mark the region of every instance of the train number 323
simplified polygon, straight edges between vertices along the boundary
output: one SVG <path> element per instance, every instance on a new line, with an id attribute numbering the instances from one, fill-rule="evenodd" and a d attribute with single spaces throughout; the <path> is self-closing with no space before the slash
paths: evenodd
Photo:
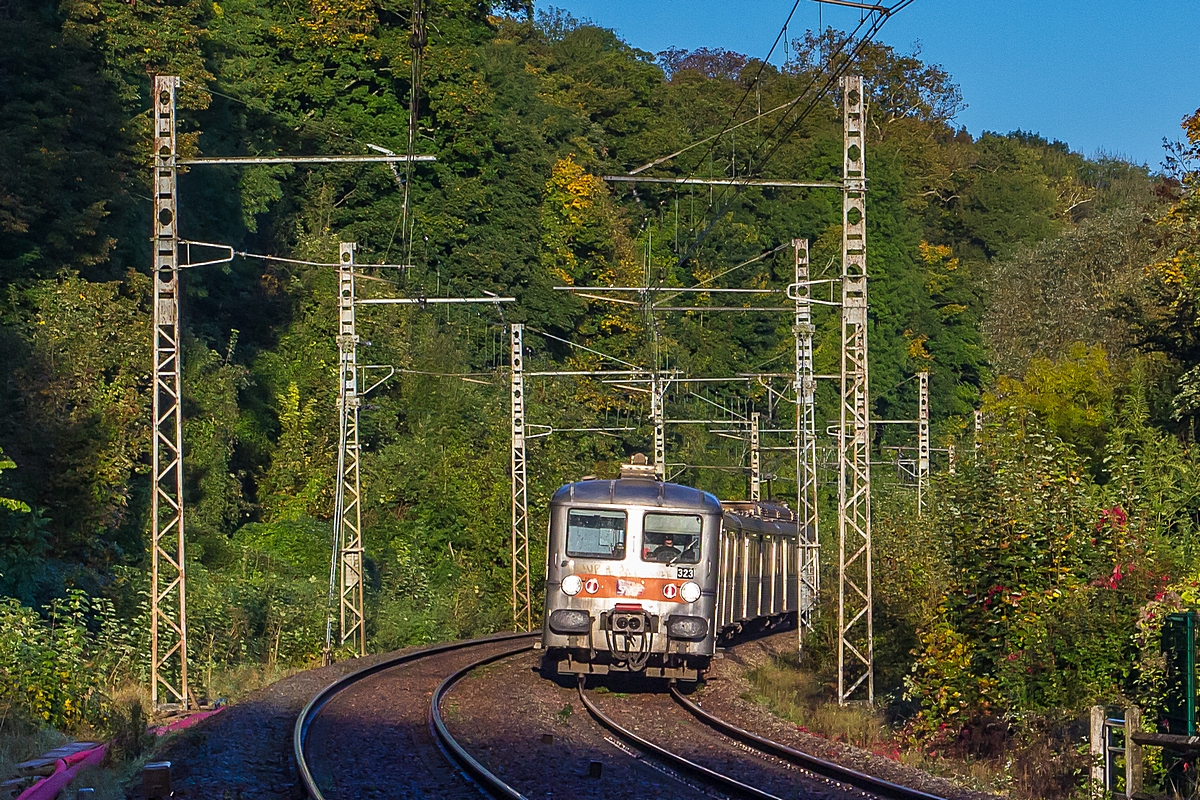
<path id="1" fill-rule="evenodd" d="M 677 579 L 690 579 L 695 577 L 695 567 L 687 567 L 679 566 L 677 569 Z"/>

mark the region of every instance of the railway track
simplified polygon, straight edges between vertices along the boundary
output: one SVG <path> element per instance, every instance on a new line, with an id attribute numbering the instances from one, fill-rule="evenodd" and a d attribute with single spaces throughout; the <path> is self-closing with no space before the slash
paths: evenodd
<path id="1" fill-rule="evenodd" d="M 700 721 L 724 735 L 768 755 L 781 759 L 795 766 L 838 782 L 850 785 L 874 795 L 892 800 L 945 800 L 938 796 L 885 780 L 803 752 L 745 730 L 710 714 L 682 694 L 673 681 L 669 687 L 672 698 Z"/>
<path id="2" fill-rule="evenodd" d="M 753 800 L 782 800 L 778 796 L 704 766 L 694 761 L 656 744 L 626 728 L 601 711 L 587 696 L 584 679 L 581 675 L 578 684 L 578 693 L 581 701 L 597 722 L 639 750 L 707 785 L 731 796 Z"/>
<path id="3" fill-rule="evenodd" d="M 388 659 L 351 674 L 330 685 L 311 700 L 297 720 L 293 738 L 294 753 L 302 787 L 313 800 L 338 800 L 343 797 L 393 796 L 397 793 L 445 797 L 478 797 L 478 789 L 503 800 L 526 800 L 525 795 L 492 772 L 453 737 L 443 717 L 443 702 L 452 688 L 474 670 L 530 650 L 532 634 L 508 634 L 489 638 L 442 645 Z M 633 750 L 667 767 L 666 777 L 695 786 L 699 784 L 722 796 L 759 800 L 780 800 L 781 796 L 833 796 L 861 796 L 860 792 L 890 800 L 943 800 L 937 796 L 894 783 L 816 757 L 762 737 L 717 718 L 670 686 L 673 701 L 710 729 L 742 751 L 750 750 L 825 780 L 827 789 L 810 792 L 798 785 L 781 792 L 776 774 L 774 791 L 768 791 L 752 778 L 731 776 L 657 744 L 612 719 L 588 695 L 582 678 L 577 687 L 579 699 L 594 720 Z M 382 719 L 380 731 L 354 731 L 358 746 L 331 752 L 328 745 L 336 740 L 337 727 L 354 718 L 352 710 L 360 705 L 374 711 L 389 687 L 383 682 L 415 667 L 422 670 L 419 680 L 410 675 L 405 679 L 421 685 L 409 695 L 420 695 L 422 702 L 408 708 L 408 721 L 391 727 Z M 369 737 L 376 736 L 392 740 L 377 751 L 397 754 L 396 729 L 402 729 L 412 752 L 399 752 L 410 769 L 429 771 L 423 788 L 415 781 L 406 786 L 401 772 L 390 771 L 381 788 L 371 774 Z M 344 764 L 349 751 L 363 756 L 357 764 Z M 331 770 L 327 761 L 339 762 L 342 771 Z M 625 747 L 617 747 L 628 755 L 639 756 Z M 376 774 L 387 771 L 375 766 Z"/>
<path id="4" fill-rule="evenodd" d="M 745 730 L 708 713 L 681 693 L 673 680 L 670 684 L 670 693 L 674 700 L 707 727 L 724 737 L 739 743 L 760 754 L 778 759 L 801 770 L 887 800 L 945 800 L 941 797 L 888 781 L 803 752 Z M 579 698 L 591 715 L 603 726 L 634 747 L 698 781 L 729 796 L 754 800 L 780 800 L 779 795 L 773 794 L 746 780 L 736 778 L 709 768 L 692 759 L 654 743 L 623 726 L 602 711 L 587 695 L 582 677 L 578 685 Z"/>
<path id="5" fill-rule="evenodd" d="M 454 682 L 475 667 L 531 649 L 531 642 L 540 632 L 501 635 L 440 645 L 386 659 L 340 678 L 313 697 L 301 712 L 293 729 L 293 755 L 302 788 L 312 800 L 336 800 L 343 797 L 395 796 L 396 792 L 441 797 L 478 797 L 478 791 L 462 778 L 446 757 L 455 753 L 454 745 L 446 749 L 444 723 L 431 724 L 426 698 L 432 693 L 436 702 Z M 398 688 L 403 677 L 403 692 Z"/>

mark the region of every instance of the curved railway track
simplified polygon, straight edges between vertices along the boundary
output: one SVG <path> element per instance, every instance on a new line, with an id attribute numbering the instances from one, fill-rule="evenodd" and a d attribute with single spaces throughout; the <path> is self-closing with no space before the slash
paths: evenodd
<path id="1" fill-rule="evenodd" d="M 345 724 L 344 715 L 357 711 L 359 717 L 368 717 L 376 703 L 364 713 L 356 708 L 361 695 L 363 700 L 372 700 L 380 688 L 370 686 L 372 682 L 388 678 L 388 674 L 415 667 L 432 670 L 432 679 L 428 674 L 417 677 L 419 695 L 426 689 L 438 700 L 453 683 L 474 668 L 530 649 L 530 644 L 511 645 L 538 636 L 540 632 L 501 635 L 440 645 L 386 659 L 349 674 L 329 685 L 310 700 L 298 717 L 293 730 L 293 755 L 302 788 L 312 800 L 331 800 L 343 795 L 350 797 L 389 794 L 375 786 L 366 770 L 359 771 L 361 756 L 370 757 L 369 748 L 341 744 L 334 739 L 338 726 Z M 438 726 L 426 721 L 425 705 L 423 701 L 402 732 L 385 720 L 377 720 L 381 736 L 394 736 L 398 733 L 417 739 L 424 748 L 438 750 L 437 760 L 455 752 L 453 745 L 446 750 L 444 723 Z M 341 746 L 341 757 L 351 756 L 351 774 L 334 772 L 328 762 L 336 759 L 313 757 L 314 738 L 324 751 Z M 414 753 L 412 759 L 420 767 L 435 768 L 427 753 Z M 478 795 L 477 791 L 463 781 L 463 796 Z M 323 721 L 331 730 L 321 730 Z M 450 678 L 444 662 L 449 662 Z M 428 738 L 421 736 L 427 730 Z"/>
<path id="2" fill-rule="evenodd" d="M 727 722 L 707 712 L 683 695 L 672 680 L 669 690 L 675 701 L 705 725 L 722 736 L 746 746 L 757 753 L 778 759 L 804 771 L 887 800 L 945 800 L 942 797 L 888 781 L 812 755 L 758 735 Z M 777 796 L 750 783 L 716 771 L 646 739 L 621 725 L 597 707 L 584 692 L 584 681 L 581 676 L 578 686 L 579 697 L 591 715 L 603 726 L 634 747 L 675 769 L 729 796 L 757 800 L 780 800 Z"/>
<path id="3" fill-rule="evenodd" d="M 527 800 L 522 794 L 499 778 L 466 751 L 449 732 L 441 713 L 441 701 L 452 686 L 473 670 L 493 662 L 530 649 L 531 645 L 509 653 L 504 653 L 484 658 L 467 665 L 443 680 L 433 694 L 430 711 L 430 725 L 442 746 L 449 754 L 466 771 L 492 796 L 506 800 Z"/>
<path id="4" fill-rule="evenodd" d="M 419 769 L 450 771 L 462 797 L 478 796 L 478 789 L 503 800 L 526 800 L 525 796 L 489 770 L 451 735 L 442 714 L 443 701 L 454 685 L 476 669 L 531 650 L 533 634 L 509 634 L 441 645 L 387 659 L 345 676 L 315 695 L 298 717 L 293 734 L 294 755 L 302 786 L 312 800 L 336 800 L 341 797 L 393 796 L 396 789 L 409 789 L 392 778 L 385 791 L 374 785 L 364 769 L 336 774 L 312 752 L 329 741 L 345 720 L 346 709 L 331 714 L 336 705 L 352 708 L 359 702 L 374 711 L 380 694 L 388 688 L 379 681 L 397 677 L 406 668 L 419 667 L 425 671 L 416 679 L 423 702 L 410 709 L 406 732 L 411 746 L 431 753 L 405 752 L 399 755 Z M 890 800 L 938 800 L 942 798 L 842 766 L 770 740 L 715 717 L 683 695 L 672 682 L 669 690 L 676 703 L 724 740 L 731 740 L 742 750 L 750 750 L 838 784 Z M 579 699 L 595 721 L 637 751 L 668 767 L 667 776 L 676 773 L 726 796 L 754 800 L 780 800 L 780 793 L 765 790 L 744 776 L 739 779 L 706 766 L 647 739 L 615 721 L 592 701 L 581 678 L 577 687 Z M 384 738 L 395 733 L 379 719 Z M 357 734 L 366 752 L 370 734 Z M 417 726 L 425 736 L 419 743 L 412 735 Z M 451 796 L 444 781 L 440 786 L 443 793 L 429 796 Z M 451 762 L 458 769 L 446 770 Z M 419 721 L 413 712 L 423 712 Z"/>
<path id="5" fill-rule="evenodd" d="M 694 761 L 660 746 L 624 727 L 603 712 L 586 696 L 584 679 L 581 675 L 578 684 L 578 693 L 581 701 L 597 722 L 639 750 L 717 790 L 735 797 L 757 800 L 781 800 L 779 797 L 704 766 Z"/>
<path id="6" fill-rule="evenodd" d="M 944 800 L 941 797 L 882 779 L 809 754 L 765 738 L 727 722 L 705 711 L 697 704 L 685 697 L 672 681 L 669 692 L 677 702 L 699 720 L 720 733 L 763 753 L 776 757 L 805 770 L 891 800 Z"/>

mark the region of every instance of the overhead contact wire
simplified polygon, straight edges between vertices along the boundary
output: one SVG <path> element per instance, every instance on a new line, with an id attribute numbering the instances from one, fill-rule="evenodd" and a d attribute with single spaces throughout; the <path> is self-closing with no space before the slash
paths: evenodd
<path id="1" fill-rule="evenodd" d="M 797 117 L 782 137 L 777 140 L 772 148 L 759 164 L 758 171 L 775 155 L 786 140 L 799 126 L 827 93 L 832 84 L 846 72 L 867 44 L 872 40 L 884 23 L 894 11 L 881 15 L 870 27 L 866 36 L 859 40 L 850 54 L 830 75 L 818 93 Z M 710 222 L 693 241 L 686 252 L 679 257 L 677 264 L 682 265 L 689 259 L 693 257 L 696 251 L 720 220 L 725 212 L 747 187 L 746 182 L 730 187 L 723 187 L 718 199 L 723 199 L 731 187 L 734 194 L 711 217 Z M 864 25 L 865 21 L 860 23 L 832 56 L 831 61 L 844 52 L 847 43 L 853 40 L 855 35 Z M 768 139 L 787 120 L 785 115 L 768 135 Z M 905 0 L 895 8 L 899 10 L 910 4 L 913 0 Z M 761 142 L 754 154 L 763 146 Z"/>

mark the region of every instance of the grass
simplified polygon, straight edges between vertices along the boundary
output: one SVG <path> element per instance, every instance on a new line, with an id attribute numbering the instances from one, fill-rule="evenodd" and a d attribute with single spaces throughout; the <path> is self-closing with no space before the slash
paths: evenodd
<path id="1" fill-rule="evenodd" d="M 0 731 L 0 781 L 16 776 L 15 765 L 38 756 L 69 741 L 69 737 L 53 729 L 33 726 L 26 723 L 9 721 Z M 64 793 L 64 797 L 74 797 L 79 788 L 94 788 L 96 800 L 124 800 L 125 796 L 123 786 L 136 769 L 141 767 L 127 762 L 108 766 L 90 768 L 82 771 Z"/>
<path id="2" fill-rule="evenodd" d="M 32 758 L 69 741 L 67 736 L 48 728 L 32 728 L 20 723 L 15 724 L 10 720 L 0 731 L 0 772 L 1 780 L 5 780 L 15 775 L 15 765 Z"/>
<path id="3" fill-rule="evenodd" d="M 808 731 L 836 741 L 844 742 L 871 751 L 891 742 L 893 738 L 884 718 L 878 711 L 863 705 L 849 705 L 842 708 L 830 701 L 826 688 L 820 684 L 812 673 L 799 670 L 785 660 L 772 660 L 753 670 L 748 676 L 753 688 L 749 700 L 765 706 L 776 715 Z"/>
<path id="4" fill-rule="evenodd" d="M 159 744 L 152 735 L 145 734 L 146 719 L 142 714 L 133 715 L 133 708 L 140 703 L 141 710 L 151 707 L 146 688 L 131 682 L 115 689 L 110 696 L 120 719 L 109 720 L 111 729 L 106 734 L 82 729 L 73 737 L 23 718 L 16 710 L 0 699 L 0 782 L 15 776 L 15 765 L 73 740 L 113 741 L 116 746 L 102 766 L 83 770 L 62 796 L 74 797 L 78 788 L 94 788 L 96 800 L 125 800 L 124 787 L 136 778 L 136 774 L 153 755 L 153 751 Z M 204 675 L 208 700 L 236 701 L 302 669 L 258 664 L 252 664 L 224 670 L 213 670 Z"/>
<path id="5" fill-rule="evenodd" d="M 839 706 L 832 700 L 829 690 L 811 673 L 798 668 L 793 659 L 781 658 L 767 662 L 747 674 L 752 688 L 746 699 L 766 707 L 776 716 L 794 724 L 803 730 L 834 741 L 842 742 L 952 780 L 969 789 L 1006 793 L 1013 783 L 1002 764 L 989 760 L 948 758 L 929 754 L 905 741 L 889 724 L 880 710 L 861 704 Z"/>
<path id="6" fill-rule="evenodd" d="M 282 679 L 312 666 L 292 667 L 282 667 L 277 665 L 249 664 L 222 670 L 213 670 L 206 677 L 206 688 L 210 702 L 220 699 L 230 702 L 239 700 Z"/>

